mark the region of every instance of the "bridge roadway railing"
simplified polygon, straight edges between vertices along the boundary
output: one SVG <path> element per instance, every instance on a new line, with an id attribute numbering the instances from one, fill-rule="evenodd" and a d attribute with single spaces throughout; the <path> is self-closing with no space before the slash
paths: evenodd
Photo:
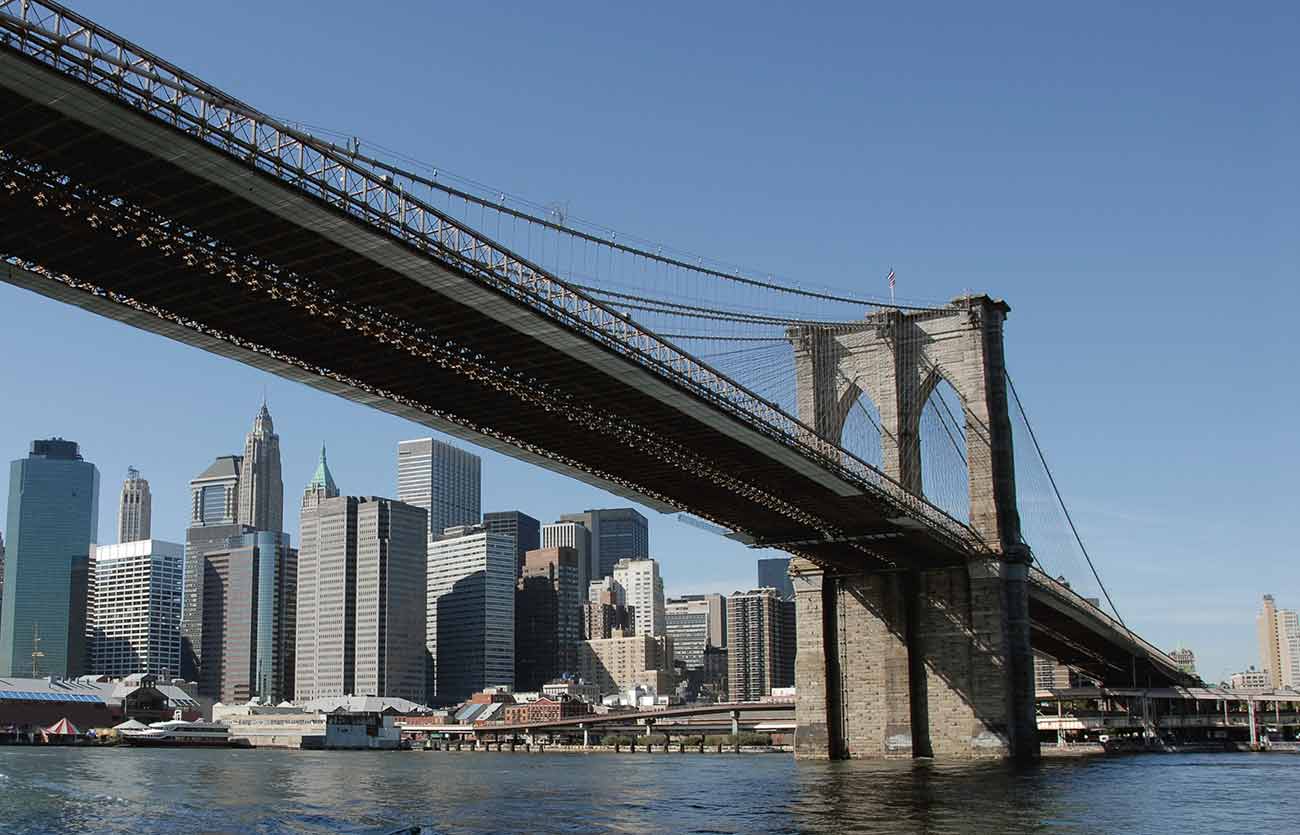
<path id="1" fill-rule="evenodd" d="M 772 403 L 735 382 L 660 337 L 409 194 L 388 176 L 374 172 L 332 145 L 282 123 L 60 5 L 48 0 L 0 0 L 0 46 L 14 49 L 245 162 L 469 274 L 495 289 L 668 379 L 867 492 L 963 550 L 978 552 L 987 548 L 972 530 L 924 499 L 910 493 L 879 470 L 822 437 Z"/>

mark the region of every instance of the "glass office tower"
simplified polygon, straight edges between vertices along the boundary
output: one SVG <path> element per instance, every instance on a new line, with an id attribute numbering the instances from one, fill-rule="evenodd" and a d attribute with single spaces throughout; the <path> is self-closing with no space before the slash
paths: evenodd
<path id="1" fill-rule="evenodd" d="M 94 465 L 82 459 L 76 442 L 58 438 L 32 441 L 29 457 L 11 462 L 8 504 L 6 573 L 0 617 L 0 676 L 78 675 L 87 671 L 85 624 L 90 543 L 97 539 L 99 472 Z"/>

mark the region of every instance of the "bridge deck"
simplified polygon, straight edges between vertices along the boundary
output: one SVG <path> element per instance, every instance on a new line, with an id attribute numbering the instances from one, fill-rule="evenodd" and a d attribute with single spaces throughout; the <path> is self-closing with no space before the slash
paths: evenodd
<path id="1" fill-rule="evenodd" d="M 806 456 L 476 278 L 449 258 L 442 261 L 179 130 L 8 49 L 0 48 L 1 175 L 13 186 L 0 190 L 0 251 L 37 271 L 7 270 L 5 280 L 438 428 L 660 507 L 688 510 L 765 541 L 802 543 L 793 548 L 810 556 L 869 565 L 946 565 L 966 558 L 965 548 L 906 517 L 905 507 L 864 491 Z M 65 274 L 80 284 L 55 282 L 44 271 Z M 825 544 L 826 536 L 860 541 Z"/>
<path id="2" fill-rule="evenodd" d="M 1092 605 L 1068 587 L 1036 569 L 1030 574 L 1029 603 L 1032 643 L 1035 649 L 1049 654 L 1062 663 L 1086 672 L 1107 685 L 1143 687 L 1192 684 L 1195 678 L 1183 674 L 1171 657 L 1128 629 L 1124 624 Z"/>

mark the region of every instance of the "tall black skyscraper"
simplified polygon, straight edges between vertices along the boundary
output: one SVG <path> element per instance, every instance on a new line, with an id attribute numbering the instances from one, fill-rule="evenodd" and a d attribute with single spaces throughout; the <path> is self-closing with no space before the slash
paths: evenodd
<path id="1" fill-rule="evenodd" d="M 582 513 L 564 514 L 559 519 L 565 522 L 576 522 L 585 526 L 591 532 L 593 565 L 590 580 L 594 581 L 604 577 L 612 576 L 615 564 L 624 559 L 644 559 L 650 556 L 647 519 L 633 508 L 616 508 L 612 509 L 591 509 Z"/>
<path id="2" fill-rule="evenodd" d="M 789 558 L 771 558 L 758 560 L 758 588 L 768 587 L 776 589 L 780 597 L 785 600 L 792 600 L 794 596 L 793 584 L 788 572 L 790 560 Z"/>
<path id="3" fill-rule="evenodd" d="M 522 572 L 527 551 L 541 548 L 540 521 L 519 511 L 501 511 L 483 514 L 483 525 L 487 531 L 511 536 L 515 540 L 518 556 L 520 572 Z"/>

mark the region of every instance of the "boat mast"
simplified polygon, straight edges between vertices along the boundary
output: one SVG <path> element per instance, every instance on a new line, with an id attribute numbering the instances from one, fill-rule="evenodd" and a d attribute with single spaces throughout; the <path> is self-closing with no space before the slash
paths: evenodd
<path id="1" fill-rule="evenodd" d="M 32 678 L 39 678 L 38 665 L 39 659 L 45 657 L 45 653 L 39 650 L 39 646 L 42 639 L 39 636 L 39 625 L 34 623 L 33 626 L 33 650 L 31 654 L 32 662 Z"/>

